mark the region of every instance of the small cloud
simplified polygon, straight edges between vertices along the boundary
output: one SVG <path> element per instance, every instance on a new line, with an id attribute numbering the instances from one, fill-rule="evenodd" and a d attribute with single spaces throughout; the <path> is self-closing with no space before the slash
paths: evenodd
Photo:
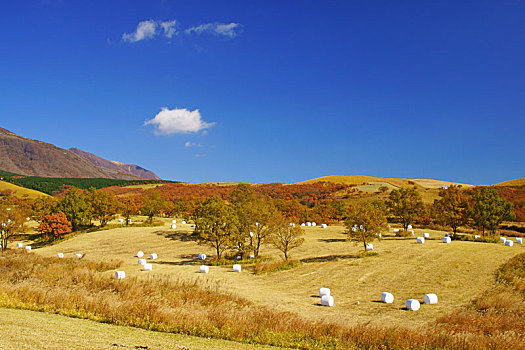
<path id="1" fill-rule="evenodd" d="M 137 42 L 143 40 L 154 38 L 157 27 L 157 22 L 153 20 L 149 20 L 147 21 L 143 21 L 138 24 L 135 32 L 131 33 L 123 33 L 122 40 L 130 42 Z"/>
<path id="2" fill-rule="evenodd" d="M 164 32 L 164 36 L 168 38 L 172 38 L 177 32 L 176 31 L 175 25 L 176 27 L 176 20 L 172 20 L 170 21 L 160 22 L 160 26 L 162 27 Z"/>
<path id="3" fill-rule="evenodd" d="M 199 110 L 190 111 L 186 109 L 169 109 L 164 106 L 161 110 L 153 119 L 146 121 L 144 125 L 154 125 L 155 127 L 154 133 L 158 135 L 166 135 L 190 133 L 195 133 L 213 126 L 216 123 L 208 123 L 203 121 Z"/>
<path id="4" fill-rule="evenodd" d="M 230 38 L 234 38 L 238 35 L 237 31 L 239 31 L 243 26 L 239 23 L 232 23 L 234 22 L 228 24 L 224 23 L 215 22 L 213 23 L 208 23 L 197 26 L 191 27 L 185 30 L 186 34 L 197 33 L 195 34 L 210 33 L 219 36 L 225 36 Z"/>
<path id="5" fill-rule="evenodd" d="M 192 147 L 201 147 L 201 144 L 199 143 L 187 141 L 185 144 L 186 149 L 187 148 Z"/>

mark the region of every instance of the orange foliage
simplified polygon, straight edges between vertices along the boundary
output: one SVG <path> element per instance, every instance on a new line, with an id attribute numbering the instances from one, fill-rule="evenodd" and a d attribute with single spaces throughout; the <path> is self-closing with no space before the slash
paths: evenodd
<path id="1" fill-rule="evenodd" d="M 43 234 L 46 238 L 50 236 L 54 238 L 58 237 L 64 234 L 71 232 L 72 227 L 71 223 L 67 219 L 65 213 L 60 212 L 56 214 L 50 214 L 45 216 L 39 226 L 37 230 Z"/>

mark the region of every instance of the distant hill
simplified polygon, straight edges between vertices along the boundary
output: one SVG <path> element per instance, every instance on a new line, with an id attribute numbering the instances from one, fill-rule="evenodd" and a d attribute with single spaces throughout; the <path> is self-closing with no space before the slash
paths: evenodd
<path id="1" fill-rule="evenodd" d="M 31 199 L 44 196 L 47 196 L 47 194 L 34 190 L 18 186 L 14 184 L 3 181 L 0 180 L 0 195 L 8 193 L 17 197 L 22 198 L 31 198 Z"/>
<path id="2" fill-rule="evenodd" d="M 74 152 L 57 147 L 51 144 L 26 138 L 15 134 L 3 128 L 0 128 L 0 169 L 5 171 L 27 176 L 51 177 L 60 178 L 102 178 L 132 180 L 149 179 L 159 179 L 155 174 L 135 165 L 117 164 L 85 152 L 86 155 L 90 155 L 89 159 Z M 96 164 L 95 160 L 102 164 L 112 163 L 111 167 Z"/>
<path id="3" fill-rule="evenodd" d="M 151 171 L 145 169 L 137 165 L 132 164 L 128 164 L 115 161 L 109 161 L 100 157 L 85 151 L 81 150 L 77 148 L 71 148 L 68 150 L 86 159 L 96 166 L 117 170 L 119 172 L 129 174 L 136 177 L 144 179 L 150 179 L 161 180 L 158 176 Z"/>
<path id="4" fill-rule="evenodd" d="M 322 181 L 352 185 L 375 184 L 379 185 L 383 184 L 390 189 L 393 187 L 397 188 L 406 187 L 411 187 L 415 186 L 424 189 L 437 189 L 445 186 L 456 185 L 460 185 L 465 188 L 469 187 L 473 187 L 473 185 L 440 180 L 413 178 L 414 179 L 406 178 L 401 178 L 379 177 L 373 176 L 351 175 L 334 175 L 332 176 L 326 176 L 301 182 L 299 183 L 313 183 Z"/>
<path id="5" fill-rule="evenodd" d="M 525 186 L 525 178 L 518 178 L 520 179 L 509 180 L 494 185 L 496 186 Z"/>

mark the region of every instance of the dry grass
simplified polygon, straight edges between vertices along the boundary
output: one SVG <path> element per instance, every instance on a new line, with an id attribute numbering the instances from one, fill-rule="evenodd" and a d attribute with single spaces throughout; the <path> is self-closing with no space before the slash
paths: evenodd
<path id="1" fill-rule="evenodd" d="M 44 196 L 48 196 L 47 194 L 34 190 L 22 187 L 3 181 L 0 180 L 0 192 L 3 191 L 7 190 L 12 191 L 12 194 L 17 197 L 22 198 L 28 198 L 32 199 Z"/>
<path id="2" fill-rule="evenodd" d="M 289 270 L 300 265 L 301 262 L 297 260 L 291 260 L 287 261 L 283 260 L 279 260 L 275 261 L 257 261 L 254 267 L 254 273 L 259 274 L 280 271 L 284 271 Z"/>
<path id="3" fill-rule="evenodd" d="M 494 185 L 496 186 L 521 186 L 525 185 L 525 178 L 520 178 L 519 179 L 509 180 Z"/>

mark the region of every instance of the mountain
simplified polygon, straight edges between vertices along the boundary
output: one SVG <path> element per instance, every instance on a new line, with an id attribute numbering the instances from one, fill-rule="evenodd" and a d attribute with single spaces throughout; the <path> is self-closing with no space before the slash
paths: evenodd
<path id="1" fill-rule="evenodd" d="M 6 171 L 22 175 L 29 176 L 75 178 L 99 178 L 122 179 L 126 180 L 149 179 L 156 175 L 146 170 L 134 165 L 125 165 L 109 167 L 98 165 L 80 155 L 68 150 L 57 147 L 51 144 L 26 138 L 15 134 L 5 129 L 0 128 L 0 169 Z M 112 163 L 98 157 L 102 161 Z M 141 177 L 146 174 L 149 177 Z"/>
<path id="2" fill-rule="evenodd" d="M 122 173 L 126 173 L 139 178 L 161 180 L 158 176 L 152 172 L 137 165 L 131 164 L 122 163 L 117 161 L 109 161 L 100 157 L 85 151 L 81 150 L 77 148 L 71 148 L 68 150 L 86 159 L 96 166 L 112 169 L 116 170 Z"/>

